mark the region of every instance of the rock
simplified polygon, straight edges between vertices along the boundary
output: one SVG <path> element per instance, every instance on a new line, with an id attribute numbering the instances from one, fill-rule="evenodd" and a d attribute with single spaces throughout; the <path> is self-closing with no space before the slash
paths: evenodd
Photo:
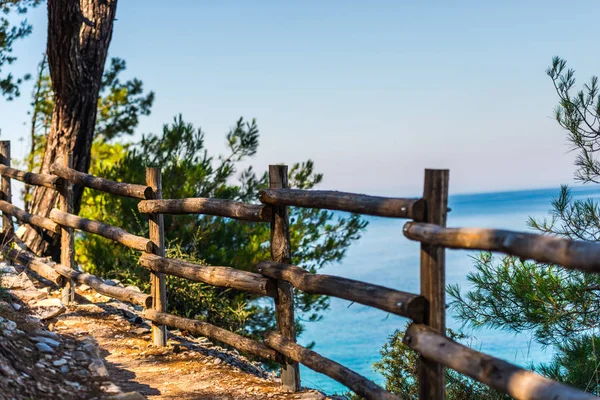
<path id="1" fill-rule="evenodd" d="M 16 375 L 17 374 L 15 370 L 9 366 L 4 364 L 0 364 L 0 374 L 10 378 Z"/>
<path id="2" fill-rule="evenodd" d="M 17 324 L 14 321 L 8 320 L 4 321 L 6 322 L 2 322 L 1 321 L 0 326 L 3 331 L 8 331 L 6 332 L 11 333 L 17 328 Z"/>
<path id="3" fill-rule="evenodd" d="M 69 371 L 69 367 L 66 365 L 64 365 L 60 368 L 60 372 L 63 374 L 67 374 Z"/>
<path id="4" fill-rule="evenodd" d="M 46 320 L 54 318 L 59 315 L 65 312 L 66 308 L 59 299 L 55 298 L 50 298 L 39 301 L 37 301 L 34 306 L 35 308 L 35 312 L 39 315 L 41 320 Z"/>
<path id="5" fill-rule="evenodd" d="M 49 331 L 41 329 L 37 330 L 34 333 L 35 336 L 41 336 L 50 338 L 56 340 L 60 340 L 60 336 L 54 332 Z"/>
<path id="6" fill-rule="evenodd" d="M 16 297 L 25 302 L 27 302 L 33 300 L 38 300 L 43 299 L 48 297 L 48 293 L 42 292 L 35 290 L 11 290 L 11 294 Z"/>
<path id="7" fill-rule="evenodd" d="M 68 381 L 64 381 L 64 383 L 78 390 L 80 390 L 81 389 L 81 385 L 79 383 L 75 382 Z"/>
<path id="8" fill-rule="evenodd" d="M 38 307 L 64 307 L 63 303 L 58 299 L 56 298 L 47 298 L 49 299 L 42 300 L 37 302 L 36 305 Z"/>
<path id="9" fill-rule="evenodd" d="M 64 306 L 60 308 L 58 308 L 54 307 L 46 310 L 40 314 L 40 319 L 43 320 L 49 320 L 55 318 L 60 315 L 66 312 L 67 308 Z"/>
<path id="10" fill-rule="evenodd" d="M 12 290 L 17 289 L 30 291 L 31 290 L 36 290 L 35 286 L 29 277 L 23 272 L 17 275 L 15 269 L 15 274 L 11 273 L 2 273 L 0 276 L 0 286 Z"/>
<path id="11" fill-rule="evenodd" d="M 57 348 L 62 344 L 58 341 L 47 337 L 39 336 L 34 336 L 30 338 L 30 339 L 35 342 L 39 343 L 43 343 L 52 347 Z"/>
<path id="12" fill-rule="evenodd" d="M 84 352 L 82 351 L 74 351 L 73 354 L 73 358 L 77 361 L 88 361 L 90 357 Z"/>
<path id="13" fill-rule="evenodd" d="M 109 373 L 104 364 L 100 359 L 95 359 L 89 366 L 88 368 L 92 375 L 99 377 L 105 377 L 103 378 L 109 377 Z"/>
<path id="14" fill-rule="evenodd" d="M 130 331 L 132 333 L 136 335 L 142 335 L 150 333 L 151 331 L 150 329 L 141 327 L 142 328 L 137 328 Z"/>
<path id="15" fill-rule="evenodd" d="M 218 364 L 222 363 L 223 360 L 219 358 L 216 358 L 213 362 L 214 365 L 220 365 Z"/>
<path id="16" fill-rule="evenodd" d="M 3 262 L 4 263 L 0 263 L 0 274 L 13 275 L 18 275 L 18 271 L 14 268 L 14 266 L 7 265 L 7 264 Z"/>
<path id="17" fill-rule="evenodd" d="M 75 375 L 81 378 L 86 378 L 90 376 L 90 373 L 86 370 L 82 369 L 74 372 Z"/>
<path id="18" fill-rule="evenodd" d="M 327 397 L 321 393 L 316 391 L 310 391 L 302 393 L 296 397 L 297 399 L 308 400 L 323 400 L 327 399 Z"/>
<path id="19" fill-rule="evenodd" d="M 86 352 L 91 354 L 95 356 L 96 358 L 100 358 L 100 354 L 98 346 L 96 343 L 90 340 L 84 340 L 83 343 L 82 347 Z"/>
<path id="20" fill-rule="evenodd" d="M 58 360 L 57 360 L 52 363 L 54 366 L 58 367 L 63 366 L 67 364 L 67 360 L 63 358 Z"/>
<path id="21" fill-rule="evenodd" d="M 143 400 L 147 398 L 136 392 L 127 392 L 129 393 L 124 393 L 115 395 L 113 396 L 107 397 L 107 400 Z"/>
<path id="22" fill-rule="evenodd" d="M 54 351 L 50 346 L 45 343 L 39 342 L 41 343 L 36 343 L 35 345 L 38 349 L 40 351 L 44 353 L 53 353 Z"/>
<path id="23" fill-rule="evenodd" d="M 123 394 L 121 390 L 118 386 L 111 382 L 104 382 L 101 386 L 102 390 L 107 394 L 113 394 L 118 395 Z"/>
<path id="24" fill-rule="evenodd" d="M 140 325 L 143 321 L 143 319 L 139 316 L 135 316 L 127 320 L 132 324 Z"/>
<path id="25" fill-rule="evenodd" d="M 21 305 L 16 303 L 12 303 L 11 306 L 12 306 L 14 310 L 19 311 L 22 307 Z"/>

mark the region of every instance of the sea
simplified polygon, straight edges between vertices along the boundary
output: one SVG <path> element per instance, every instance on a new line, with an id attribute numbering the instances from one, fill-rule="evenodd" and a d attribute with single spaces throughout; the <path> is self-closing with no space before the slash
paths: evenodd
<path id="1" fill-rule="evenodd" d="M 395 330 L 404 328 L 408 320 L 380 310 L 332 297 L 330 307 L 319 322 L 305 322 L 306 329 L 298 340 L 300 344 L 307 345 L 314 341 L 316 352 L 337 362 L 380 384 L 384 384 L 383 377 L 372 369 L 372 364 L 380 359 L 380 350 Z M 408 240 L 402 235 L 402 227 L 406 221 L 379 217 L 366 217 L 369 224 L 361 239 L 350 247 L 345 258 L 338 264 L 328 266 L 320 272 L 381 285 L 400 290 L 415 293 L 419 293 L 419 243 Z M 513 191 L 450 196 L 447 227 L 476 227 L 505 229 L 531 232 L 526 223 L 529 216 L 540 219 L 548 218 L 552 199 L 558 196 L 559 188 Z M 481 329 L 473 331 L 449 314 L 446 322 L 449 328 L 462 330 L 475 337 L 468 343 L 478 350 L 521 366 L 549 361 L 552 356 L 551 349 L 542 347 L 533 341 L 531 333 L 514 334 L 504 331 Z M 463 292 L 469 288 L 468 273 L 475 270 L 472 258 L 477 252 L 458 250 L 446 250 L 446 284 L 459 284 Z M 302 385 L 319 389 L 328 394 L 341 394 L 349 390 L 326 376 L 301 366 Z M 571 187 L 573 198 L 600 198 L 600 186 Z"/>

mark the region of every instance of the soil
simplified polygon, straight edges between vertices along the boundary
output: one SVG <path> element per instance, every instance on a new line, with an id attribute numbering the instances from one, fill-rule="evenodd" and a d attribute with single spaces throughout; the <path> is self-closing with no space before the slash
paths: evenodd
<path id="1" fill-rule="evenodd" d="M 205 338 L 195 338 L 178 331 L 170 331 L 167 347 L 159 348 L 152 346 L 150 327 L 140 316 L 141 309 L 100 295 L 83 285 L 77 288 L 76 303 L 68 306 L 58 315 L 46 320 L 31 315 L 40 299 L 23 298 L 20 302 L 14 299 L 5 304 L 11 305 L 11 301 L 21 308 L 19 312 L 0 307 L 9 318 L 18 321 L 18 329 L 22 330 L 23 343 L 15 345 L 30 348 L 34 345 L 28 337 L 41 329 L 60 339 L 61 346 L 48 362 L 67 357 L 70 374 L 68 377 L 56 370 L 49 372 L 49 368 L 40 368 L 31 375 L 35 381 L 43 382 L 42 388 L 47 391 L 48 397 L 34 384 L 20 385 L 34 389 L 17 392 L 0 382 L 0 398 L 13 399 L 77 398 L 86 399 L 102 398 L 127 399 L 324 399 L 330 398 L 317 391 L 309 389 L 296 393 L 287 393 L 281 387 L 274 373 L 264 369 L 260 363 L 250 361 L 235 351 L 225 349 L 214 344 Z M 106 370 L 94 371 L 84 379 L 77 380 L 74 372 L 82 367 L 74 364 L 74 356 L 70 352 L 81 350 L 85 346 L 103 362 Z M 60 292 L 45 290 L 48 295 L 40 298 L 57 298 Z M 35 366 L 41 353 L 23 363 Z M 0 345 L 0 366 L 5 355 Z M 78 390 L 73 390 L 72 383 L 66 384 L 64 380 L 75 382 Z M 91 354 L 85 362 L 93 361 L 95 355 Z M 94 345 L 96 350 L 90 348 L 90 342 Z M 33 371 L 27 367 L 23 371 Z M 43 385 L 51 385 L 50 390 Z"/>

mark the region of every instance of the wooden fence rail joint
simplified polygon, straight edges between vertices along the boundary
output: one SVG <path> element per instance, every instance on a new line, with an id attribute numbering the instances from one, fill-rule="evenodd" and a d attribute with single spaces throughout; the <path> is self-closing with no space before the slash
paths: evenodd
<path id="1" fill-rule="evenodd" d="M 260 202 L 277 206 L 292 206 L 310 208 L 317 208 L 350 212 L 369 215 L 396 218 L 422 218 L 425 208 L 425 200 L 418 198 L 392 198 L 333 191 L 277 188 L 279 189 L 263 189 L 259 195 Z"/>
<path id="2" fill-rule="evenodd" d="M 149 309 L 144 311 L 143 316 L 146 319 L 158 324 L 169 326 L 220 341 L 244 352 L 259 356 L 265 359 L 281 363 L 283 358 L 279 353 L 261 343 L 216 326 L 206 322 L 181 317 Z"/>
<path id="3" fill-rule="evenodd" d="M 537 374 L 504 361 L 482 353 L 460 344 L 436 332 L 431 328 L 425 325 L 412 323 L 407 330 L 404 339 L 404 344 L 421 354 L 426 359 L 434 361 L 459 372 L 491 387 L 508 394 L 515 399 L 532 400 L 554 399 L 559 400 L 585 400 L 598 399 L 598 397 L 556 382 Z"/>
<path id="4" fill-rule="evenodd" d="M 137 236 L 127 232 L 120 228 L 101 222 L 84 218 L 71 214 L 63 212 L 57 209 L 53 209 L 50 214 L 50 219 L 62 226 L 68 227 L 99 235 L 134 249 L 150 253 L 154 250 L 154 245 L 151 240 L 143 237 Z"/>
<path id="5" fill-rule="evenodd" d="M 158 213 L 167 214 L 201 214 L 226 217 L 241 220 L 252 222 L 270 222 L 271 218 L 271 207 L 262 205 L 254 205 L 232 200 L 207 198 L 189 198 L 185 199 L 142 200 L 138 205 L 138 212 L 146 214 Z"/>
<path id="6" fill-rule="evenodd" d="M 477 250 L 501 252 L 524 259 L 529 259 L 548 264 L 557 264 L 569 269 L 580 270 L 586 272 L 600 272 L 600 243 L 577 241 L 537 234 L 484 228 L 446 228 L 431 224 L 412 222 L 407 222 L 403 229 L 404 235 L 409 239 L 448 248 Z"/>
<path id="7" fill-rule="evenodd" d="M 12 248 L 4 244 L 1 248 L 2 254 L 11 260 L 24 266 L 43 278 L 48 280 L 60 286 L 63 282 L 63 276 L 56 272 L 53 268 L 38 257 L 31 253 L 24 251 Z"/>
<path id="8" fill-rule="evenodd" d="M 272 284 L 271 280 L 259 274 L 240 270 L 234 268 L 218 266 L 206 266 L 180 260 L 162 257 L 152 254 L 144 253 L 140 258 L 140 264 L 145 267 L 153 271 L 175 276 L 198 282 L 206 283 L 214 286 L 230 288 L 248 292 L 264 296 L 274 297 L 276 289 Z"/>
<path id="9" fill-rule="evenodd" d="M 410 318 L 415 321 L 423 322 L 427 309 L 427 302 L 424 296 L 403 292 L 377 285 L 340 277 L 322 274 L 312 274 L 300 267 L 288 264 L 269 261 L 263 261 L 256 265 L 258 272 L 270 278 L 287 281 L 296 288 L 307 293 L 328 295 L 370 306 L 399 315 Z"/>
<path id="10" fill-rule="evenodd" d="M 123 301 L 133 303 L 148 308 L 152 306 L 152 297 L 144 293 L 134 290 L 117 286 L 108 285 L 101 279 L 93 275 L 78 271 L 59 264 L 52 266 L 59 274 L 81 284 L 85 284 L 89 286 L 98 293 L 113 298 Z"/>
<path id="11" fill-rule="evenodd" d="M 18 220 L 40 228 L 42 228 L 54 233 L 59 234 L 61 231 L 61 227 L 50 219 L 42 217 L 38 215 L 30 214 L 6 201 L 0 199 L 0 210 L 1 212 L 14 217 Z"/>
<path id="12" fill-rule="evenodd" d="M 308 367 L 313 370 L 324 374 L 352 389 L 356 393 L 364 397 L 369 400 L 399 400 L 399 397 L 385 390 L 373 382 L 351 370 L 331 360 L 324 357 L 313 351 L 301 346 L 286 338 L 282 335 L 275 332 L 266 332 L 264 341 L 266 345 L 277 351 L 287 357 Z"/>
<path id="13" fill-rule="evenodd" d="M 118 182 L 95 176 L 72 169 L 62 165 L 60 159 L 50 166 L 50 172 L 55 175 L 71 182 L 75 184 L 91 188 L 113 194 L 128 197 L 143 199 L 153 198 L 153 192 L 150 187 L 143 185 Z"/>
<path id="14" fill-rule="evenodd" d="M 23 171 L 3 165 L 0 165 L 0 175 L 12 178 L 23 182 L 30 185 L 41 186 L 47 187 L 51 189 L 58 190 L 63 186 L 63 179 L 57 176 L 46 174 L 40 174 L 31 172 L 27 172 Z"/>

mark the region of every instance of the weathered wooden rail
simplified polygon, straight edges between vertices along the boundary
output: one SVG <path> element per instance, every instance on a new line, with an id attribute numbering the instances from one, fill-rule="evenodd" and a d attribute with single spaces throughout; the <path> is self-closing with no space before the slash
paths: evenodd
<path id="1" fill-rule="evenodd" d="M 445 367 L 451 368 L 518 399 L 590 399 L 598 397 L 555 382 L 534 373 L 468 348 L 445 337 L 445 248 L 488 250 L 589 272 L 600 273 L 600 244 L 581 242 L 517 232 L 469 228 L 446 228 L 449 177 L 447 170 L 426 170 L 423 198 L 388 198 L 339 192 L 289 189 L 287 181 L 287 167 L 278 165 L 269 167 L 270 187 L 260 193 L 259 200 L 264 204 L 247 204 L 231 200 L 206 198 L 162 199 L 161 169 L 148 167 L 146 185 L 116 182 L 70 169 L 67 159 L 52 165 L 50 175 L 23 172 L 10 167 L 10 144 L 0 141 L 0 171 L 2 185 L 0 204 L 5 239 L 14 234 L 12 218 L 61 237 L 61 263 L 57 264 L 36 257 L 30 253 L 5 246 L 1 250 L 7 257 L 20 263 L 48 281 L 63 286 L 63 302 L 73 301 L 73 282 L 84 283 L 103 295 L 145 306 L 144 317 L 152 323 L 154 345 L 166 346 L 166 327 L 170 326 L 214 339 L 245 352 L 280 364 L 282 385 L 293 392 L 300 389 L 299 363 L 331 377 L 367 399 L 399 399 L 355 372 L 296 343 L 293 289 L 315 294 L 323 294 L 356 302 L 409 318 L 413 321 L 405 334 L 405 344 L 420 354 L 418 370 L 420 399 L 445 399 Z M 385 217 L 411 219 L 403 226 L 404 237 L 421 242 L 420 294 L 413 294 L 341 277 L 310 273 L 300 266 L 292 265 L 288 206 L 330 209 Z M 164 257 L 163 214 L 201 214 L 231 218 L 254 223 L 271 223 L 271 260 L 264 260 L 255 266 L 257 273 L 224 266 L 206 266 Z M 166 304 L 165 274 L 215 286 L 239 290 L 274 299 L 278 332 L 269 332 L 262 343 L 204 322 L 168 314 Z M 77 270 L 73 262 L 73 229 L 99 235 L 141 252 L 140 264 L 151 272 L 151 295 L 108 285 L 102 279 Z M 148 214 L 150 238 L 133 235 L 117 227 L 73 215 L 70 206 L 71 188 L 73 184 L 141 200 L 138 206 L 139 213 Z M 11 204 L 10 178 L 59 190 L 61 210 L 53 209 L 49 218 L 29 214 Z"/>

